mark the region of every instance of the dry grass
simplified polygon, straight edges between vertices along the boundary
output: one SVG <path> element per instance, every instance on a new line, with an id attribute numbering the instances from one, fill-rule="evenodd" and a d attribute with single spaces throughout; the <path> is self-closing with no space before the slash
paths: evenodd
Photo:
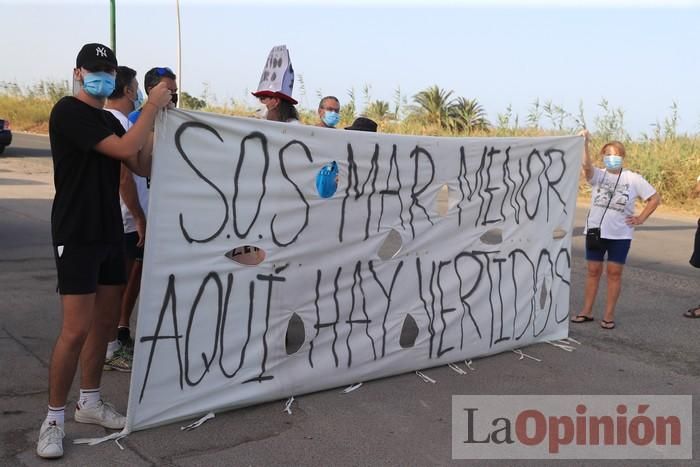
<path id="1" fill-rule="evenodd" d="M 671 108 L 674 114 L 663 122 L 651 136 L 646 135 L 640 140 L 631 140 L 624 130 L 621 109 L 611 109 L 607 107 L 607 102 L 603 101 L 600 105 L 603 114 L 597 118 L 590 147 L 594 154 L 608 139 L 615 138 L 624 140 L 627 152 L 626 167 L 640 173 L 662 194 L 665 205 L 691 213 L 700 211 L 700 200 L 694 192 L 697 177 L 700 173 L 700 135 L 677 135 L 675 129 L 676 103 Z M 24 88 L 12 83 L 0 83 L 0 116 L 10 119 L 14 130 L 46 133 L 48 129 L 48 119 L 53 103 L 70 92 L 68 82 L 43 82 Z M 380 132 L 402 134 L 441 136 L 519 136 L 523 137 L 571 134 L 576 131 L 574 126 L 565 129 L 564 118 L 573 118 L 578 126 L 579 121 L 561 109 L 559 123 L 552 128 L 546 129 L 540 126 L 540 115 L 534 110 L 527 118 L 528 126 L 520 126 L 512 116 L 508 108 L 505 116 L 499 114 L 499 124 L 490 130 L 467 134 L 425 123 L 419 115 L 410 113 L 400 120 L 386 119 L 378 121 Z M 227 104 L 208 103 L 204 111 L 229 115 L 252 116 L 253 110 L 245 105 L 232 101 Z M 317 124 L 318 118 L 315 111 L 302 109 L 299 116 L 303 124 Z M 352 116 L 345 113 L 339 127 L 349 126 L 352 122 Z M 585 197 L 588 188 L 585 183 L 581 183 L 580 194 Z M 553 124 L 555 119 L 549 116 Z M 545 111 L 543 119 L 548 116 Z"/>

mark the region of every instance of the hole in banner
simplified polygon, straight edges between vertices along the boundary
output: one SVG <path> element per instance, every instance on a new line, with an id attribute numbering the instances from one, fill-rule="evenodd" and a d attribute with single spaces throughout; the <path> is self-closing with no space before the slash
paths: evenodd
<path id="1" fill-rule="evenodd" d="M 379 258 L 383 260 L 388 260 L 394 258 L 398 254 L 401 249 L 402 245 L 402 241 L 401 236 L 396 230 L 391 229 L 388 234 L 384 241 L 380 247 L 378 253 Z"/>
<path id="2" fill-rule="evenodd" d="M 413 347 L 417 338 L 419 331 L 417 324 L 414 318 L 409 314 L 407 314 L 404 320 L 401 332 L 399 345 L 403 348 L 409 348 Z"/>
<path id="3" fill-rule="evenodd" d="M 448 213 L 449 207 L 449 199 L 450 193 L 448 185 L 444 184 L 440 189 L 437 196 L 436 203 L 436 211 L 440 217 L 446 217 Z"/>
<path id="4" fill-rule="evenodd" d="M 480 238 L 481 242 L 487 244 L 492 245 L 496 245 L 502 243 L 503 239 L 503 233 L 501 229 L 495 228 L 489 230 L 483 234 L 482 234 Z"/>
<path id="5" fill-rule="evenodd" d="M 305 339 L 305 332 L 304 323 L 297 313 L 294 313 L 289 320 L 285 339 L 286 355 L 291 355 L 297 352 L 303 346 Z"/>
<path id="6" fill-rule="evenodd" d="M 541 286 L 540 299 L 540 309 L 544 309 L 545 306 L 547 301 L 548 292 L 546 284 L 544 280 L 543 281 Z"/>
<path id="7" fill-rule="evenodd" d="M 266 255 L 265 251 L 257 247 L 250 245 L 243 246 L 237 247 L 225 253 L 226 257 L 242 265 L 253 266 L 260 264 L 265 259 Z"/>
<path id="8" fill-rule="evenodd" d="M 557 228 L 553 231 L 552 238 L 556 240 L 561 239 L 566 237 L 567 233 L 566 229 L 561 228 Z"/>

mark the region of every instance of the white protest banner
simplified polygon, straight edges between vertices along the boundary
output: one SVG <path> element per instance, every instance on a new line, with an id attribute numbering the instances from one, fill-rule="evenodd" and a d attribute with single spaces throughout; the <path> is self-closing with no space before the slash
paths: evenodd
<path id="1" fill-rule="evenodd" d="M 126 431 L 138 430 L 195 416 L 321 390 L 505 351 L 536 342 L 564 338 L 568 331 L 572 226 L 583 145 L 581 137 L 519 138 L 444 138 L 345 131 L 169 109 L 157 126 L 146 251 Z M 316 191 L 316 173 L 334 160 L 339 167 L 338 188 L 333 196 L 322 199 Z M 232 249 L 251 245 L 263 250 L 266 259 L 254 267 L 233 261 Z M 392 257 L 378 254 L 388 237 L 400 238 L 400 250 Z M 438 193 L 448 191 L 446 210 L 439 207 Z"/>

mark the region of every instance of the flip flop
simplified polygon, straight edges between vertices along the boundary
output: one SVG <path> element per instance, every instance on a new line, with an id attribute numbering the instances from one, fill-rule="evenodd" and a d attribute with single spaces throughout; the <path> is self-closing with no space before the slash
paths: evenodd
<path id="1" fill-rule="evenodd" d="M 573 323 L 584 323 L 594 321 L 594 318 L 589 316 L 583 315 L 578 315 L 574 317 L 569 320 Z"/>
<path id="2" fill-rule="evenodd" d="M 601 320 L 601 328 L 609 330 L 611 330 L 615 328 L 615 323 L 616 322 L 612 321 Z"/>
<path id="3" fill-rule="evenodd" d="M 700 306 L 690 309 L 685 312 L 684 312 L 683 316 L 691 319 L 700 318 Z"/>

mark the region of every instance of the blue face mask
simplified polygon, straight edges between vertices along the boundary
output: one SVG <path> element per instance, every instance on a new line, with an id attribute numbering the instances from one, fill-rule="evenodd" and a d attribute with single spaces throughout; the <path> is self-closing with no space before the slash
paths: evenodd
<path id="1" fill-rule="evenodd" d="M 338 124 L 340 120 L 340 116 L 337 112 L 331 111 L 325 111 L 325 112 L 322 118 L 323 123 L 329 127 L 334 127 Z"/>
<path id="2" fill-rule="evenodd" d="M 622 167 L 623 159 L 620 155 L 604 155 L 604 164 L 608 170 L 613 170 L 618 169 Z"/>
<path id="3" fill-rule="evenodd" d="M 134 110 L 138 110 L 139 109 L 143 106 L 144 102 L 144 97 L 142 92 L 140 88 L 138 89 L 137 90 L 137 96 L 136 100 L 133 101 L 134 106 Z"/>
<path id="4" fill-rule="evenodd" d="M 105 72 L 88 72 L 83 79 L 83 88 L 87 94 L 97 98 L 104 98 L 111 95 L 115 88 L 115 78 L 111 73 Z"/>

